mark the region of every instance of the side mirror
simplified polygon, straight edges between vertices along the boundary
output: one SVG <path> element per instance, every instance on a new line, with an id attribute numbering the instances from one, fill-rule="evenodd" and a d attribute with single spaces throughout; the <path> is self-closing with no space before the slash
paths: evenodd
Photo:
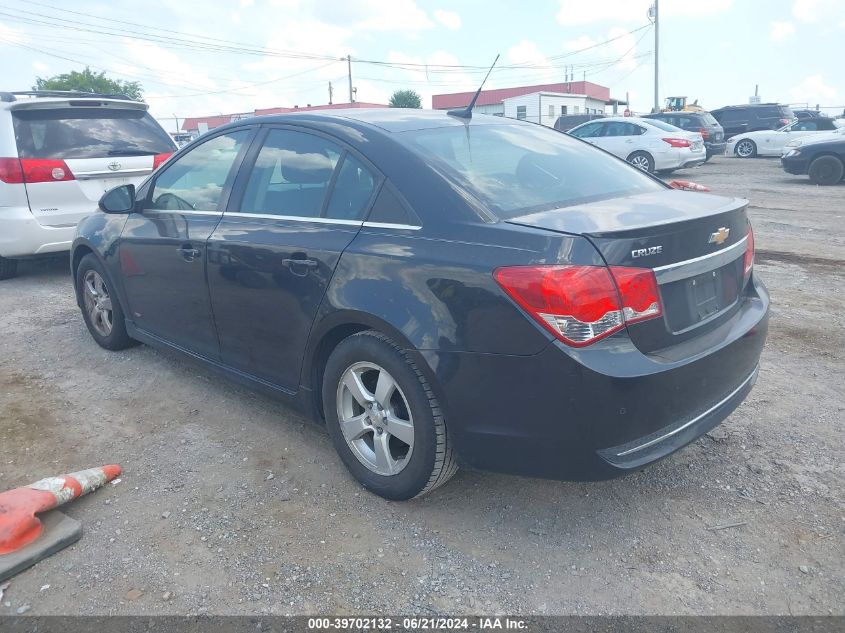
<path id="1" fill-rule="evenodd" d="M 131 184 L 116 187 L 106 192 L 100 199 L 98 205 L 100 210 L 109 214 L 127 214 L 132 212 L 135 207 L 135 186 Z"/>

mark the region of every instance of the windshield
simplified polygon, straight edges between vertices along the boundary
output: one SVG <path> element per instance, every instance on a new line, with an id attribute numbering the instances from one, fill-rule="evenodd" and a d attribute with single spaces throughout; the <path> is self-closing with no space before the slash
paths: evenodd
<path id="1" fill-rule="evenodd" d="M 536 210 L 568 206 L 580 203 L 661 190 L 663 185 L 633 167 L 606 153 L 543 125 L 500 125 L 470 125 L 408 131 L 398 134 L 415 152 L 465 188 L 501 218 L 507 219 Z"/>
<path id="2" fill-rule="evenodd" d="M 119 109 L 68 107 L 64 108 L 24 109 L 14 111 L 13 118 L 18 151 L 21 158 L 90 158 L 123 155 L 140 155 L 172 152 L 175 146 L 169 136 L 144 109 Z"/>

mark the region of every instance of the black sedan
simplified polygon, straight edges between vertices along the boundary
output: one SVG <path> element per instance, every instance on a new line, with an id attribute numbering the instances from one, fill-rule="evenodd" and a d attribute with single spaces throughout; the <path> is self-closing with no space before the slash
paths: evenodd
<path id="1" fill-rule="evenodd" d="M 787 147 L 781 159 L 783 169 L 788 173 L 798 175 L 808 175 L 811 182 L 818 185 L 834 185 L 842 181 L 845 176 L 845 128 L 841 128 L 823 139 L 811 139 L 793 147 Z"/>
<path id="2" fill-rule="evenodd" d="M 744 200 L 674 190 L 606 152 L 546 127 L 494 117 L 462 118 L 445 113 L 401 110 L 362 110 L 252 118 L 219 128 L 184 147 L 137 189 L 120 186 L 102 197 L 101 210 L 80 223 L 71 256 L 78 303 L 90 333 L 99 345 L 117 351 L 138 341 L 178 351 L 245 384 L 290 401 L 326 425 L 343 463 L 364 486 L 389 499 L 407 499 L 437 488 L 461 466 L 544 477 L 593 481 L 626 473 L 666 456 L 720 423 L 745 398 L 754 383 L 767 330 L 769 297 L 753 270 L 753 238 Z"/>

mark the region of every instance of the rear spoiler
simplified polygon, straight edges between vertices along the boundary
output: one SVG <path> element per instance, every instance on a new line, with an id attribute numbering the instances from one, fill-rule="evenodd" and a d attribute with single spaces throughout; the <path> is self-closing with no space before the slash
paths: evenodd
<path id="1" fill-rule="evenodd" d="M 119 100 L 108 100 L 100 98 L 52 98 L 48 100 L 36 99 L 20 100 L 16 100 L 9 105 L 9 109 L 13 111 L 17 110 L 54 109 L 57 107 L 78 107 L 95 108 L 99 107 L 115 109 L 148 110 L 149 106 L 145 103 L 135 101 Z"/>
<path id="2" fill-rule="evenodd" d="M 0 102 L 12 102 L 17 101 L 17 96 L 40 97 L 56 97 L 60 98 L 65 97 L 72 98 L 102 98 L 127 101 L 133 101 L 127 96 L 122 94 L 112 93 L 99 93 L 80 91 L 48 90 L 34 90 L 30 91 L 0 92 Z"/>

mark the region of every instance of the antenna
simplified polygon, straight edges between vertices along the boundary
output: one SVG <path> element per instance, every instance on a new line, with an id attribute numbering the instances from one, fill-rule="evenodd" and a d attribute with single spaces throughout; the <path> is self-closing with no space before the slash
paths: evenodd
<path id="1" fill-rule="evenodd" d="M 487 80 L 500 56 L 498 53 L 487 74 L 481 84 L 468 106 L 465 108 L 449 110 L 446 114 L 460 118 L 468 119 L 472 119 L 472 111 L 483 87 Z"/>

